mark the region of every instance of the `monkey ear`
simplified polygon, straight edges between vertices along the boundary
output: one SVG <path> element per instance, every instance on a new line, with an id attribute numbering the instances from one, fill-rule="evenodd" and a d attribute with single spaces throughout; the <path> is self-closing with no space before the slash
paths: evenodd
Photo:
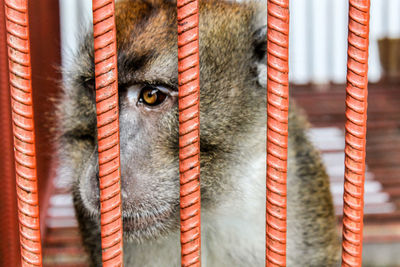
<path id="1" fill-rule="evenodd" d="M 267 26 L 265 25 L 256 30 L 253 34 L 254 54 L 256 58 L 257 61 L 262 64 L 266 64 L 267 63 L 263 61 L 266 60 L 267 44 Z"/>
<path id="2" fill-rule="evenodd" d="M 263 88 L 266 86 L 267 80 L 267 26 L 265 25 L 256 30 L 253 34 L 253 45 L 256 69 L 257 69 L 257 78 L 258 82 Z"/>

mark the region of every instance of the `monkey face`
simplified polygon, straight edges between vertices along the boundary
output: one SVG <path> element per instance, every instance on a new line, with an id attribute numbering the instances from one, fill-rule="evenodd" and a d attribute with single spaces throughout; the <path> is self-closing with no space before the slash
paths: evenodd
<path id="1" fill-rule="evenodd" d="M 178 116 L 177 94 L 178 90 L 176 4 L 165 1 L 139 1 L 118 1 L 116 8 L 120 121 L 121 183 L 123 207 L 124 236 L 136 240 L 151 239 L 178 229 L 179 215 Z M 200 8 L 200 121 L 201 179 L 202 207 L 206 211 L 229 197 L 229 193 L 240 190 L 235 182 L 241 167 L 247 164 L 248 152 L 260 140 L 260 131 L 265 123 L 265 89 L 258 82 L 257 64 L 260 59 L 260 47 L 265 50 L 263 37 L 261 43 L 255 38 L 253 20 L 254 10 L 249 6 L 219 1 L 202 1 Z M 62 134 L 62 156 L 75 178 L 74 186 L 75 198 L 82 203 L 85 212 L 98 220 L 99 216 L 98 164 L 97 157 L 93 53 L 93 39 L 90 32 L 83 41 L 72 68 L 66 72 L 68 78 L 64 98 L 59 110 L 60 130 Z"/>

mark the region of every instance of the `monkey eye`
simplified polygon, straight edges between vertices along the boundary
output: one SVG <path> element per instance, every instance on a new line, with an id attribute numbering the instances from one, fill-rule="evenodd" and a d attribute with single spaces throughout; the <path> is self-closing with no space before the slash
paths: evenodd
<path id="1" fill-rule="evenodd" d="M 167 95 L 155 86 L 149 85 L 145 85 L 141 90 L 139 98 L 139 102 L 145 104 L 149 106 L 155 106 L 159 105 L 164 102 L 165 98 L 166 100 Z"/>

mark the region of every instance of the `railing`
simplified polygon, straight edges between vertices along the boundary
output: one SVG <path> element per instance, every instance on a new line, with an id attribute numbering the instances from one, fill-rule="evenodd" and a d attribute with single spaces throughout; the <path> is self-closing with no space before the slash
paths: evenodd
<path id="1" fill-rule="evenodd" d="M 97 115 L 101 213 L 101 235 L 104 266 L 123 266 L 122 214 L 120 185 L 118 91 L 114 7 L 114 0 L 93 0 L 93 11 Z M 22 266 L 41 266 L 42 262 L 36 169 L 35 140 L 33 118 L 27 0 L 5 0 L 5 6 L 13 128 L 21 253 Z M 286 189 L 288 118 L 289 28 L 289 0 L 268 0 L 268 34 L 267 60 L 268 68 L 267 175 L 266 266 L 286 266 Z M 179 138 L 179 152 L 181 224 L 181 266 L 200 266 L 201 253 L 200 222 L 199 97 L 199 61 L 198 0 L 177 0 L 178 20 Z M 368 53 L 370 0 L 349 0 L 348 60 L 346 110 L 346 142 L 345 177 L 342 266 L 361 266 L 363 215 L 363 193 L 365 165 Z"/>

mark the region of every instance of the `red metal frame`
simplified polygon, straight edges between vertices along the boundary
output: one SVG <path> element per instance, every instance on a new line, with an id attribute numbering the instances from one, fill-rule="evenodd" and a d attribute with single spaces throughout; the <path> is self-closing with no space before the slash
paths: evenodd
<path id="1" fill-rule="evenodd" d="M 31 65 L 29 35 L 28 9 L 27 0 L 14 1 L 10 0 L 5 0 L 5 7 L 10 80 L 11 100 L 14 140 L 14 149 L 17 191 L 21 254 L 22 266 L 42 266 L 42 255 L 40 231 L 38 193 L 37 180 L 35 138 L 32 96 L 31 73 Z"/>
<path id="2" fill-rule="evenodd" d="M 181 230 L 181 266 L 201 266 L 201 255 L 200 202 L 200 160 L 199 105 L 200 92 L 199 77 L 200 72 L 199 63 L 199 28 L 198 30 L 199 16 L 198 11 L 199 5 L 197 0 L 177 0 L 177 7 L 178 33 L 178 70 L 179 92 L 179 159 L 180 181 L 180 208 Z"/>
<path id="3" fill-rule="evenodd" d="M 101 229 L 102 254 L 103 266 L 123 266 L 123 240 L 122 217 L 122 206 L 120 189 L 121 185 L 120 176 L 120 156 L 119 127 L 118 84 L 116 42 L 116 33 L 114 11 L 114 0 L 93 0 L 93 23 L 95 70 L 96 100 L 98 139 L 99 173 L 100 189 Z"/>
<path id="4" fill-rule="evenodd" d="M 287 159 L 288 130 L 289 88 L 288 74 L 289 70 L 288 60 L 289 54 L 288 46 L 289 42 L 289 0 L 268 0 L 267 60 L 268 72 L 267 88 L 268 92 L 267 101 L 267 188 L 266 215 L 266 266 L 286 266 L 286 209 L 287 201 L 286 197 Z"/>
<path id="5" fill-rule="evenodd" d="M 0 170 L 0 177 L 2 177 L 2 194 L 0 194 L 0 220 L 0 236 L 2 240 L 0 244 L 0 255 L 1 261 L 0 266 L 20 266 L 20 259 L 18 227 L 17 202 L 13 146 L 12 125 L 11 114 L 8 65 L 6 33 L 4 1 L 0 0 L 0 88 L 0 149 L 1 153 Z"/>
<path id="6" fill-rule="evenodd" d="M 362 243 L 364 195 L 365 161 L 366 137 L 366 133 L 368 82 L 368 56 L 369 34 L 370 0 L 349 0 L 349 17 L 347 77 L 346 100 L 346 116 L 347 120 L 346 125 L 345 168 L 345 172 L 343 218 L 343 237 L 342 266 L 361 266 L 362 260 Z"/>
<path id="7" fill-rule="evenodd" d="M 113 0 L 93 0 L 93 13 L 98 141 L 101 213 L 101 230 L 103 266 L 123 266 L 123 242 L 119 144 L 119 123 L 116 36 Z M 35 137 L 33 112 L 27 0 L 5 0 L 5 5 L 12 115 L 14 139 L 17 194 L 22 266 L 41 266 L 42 262 L 36 165 Z M 201 255 L 200 206 L 200 160 L 199 107 L 200 90 L 199 81 L 199 5 L 197 0 L 177 0 L 178 40 L 179 118 L 179 168 L 180 172 L 181 266 L 200 266 Z M 266 210 L 266 266 L 286 266 L 286 193 L 289 95 L 288 71 L 289 13 L 289 0 L 268 0 L 268 20 L 267 59 L 268 63 L 267 134 L 267 187 Z M 347 75 L 345 168 L 342 266 L 361 266 L 364 192 L 365 155 L 367 107 L 369 23 L 370 0 L 349 0 L 348 70 Z M 1 114 L 8 113 L 5 107 Z"/>

